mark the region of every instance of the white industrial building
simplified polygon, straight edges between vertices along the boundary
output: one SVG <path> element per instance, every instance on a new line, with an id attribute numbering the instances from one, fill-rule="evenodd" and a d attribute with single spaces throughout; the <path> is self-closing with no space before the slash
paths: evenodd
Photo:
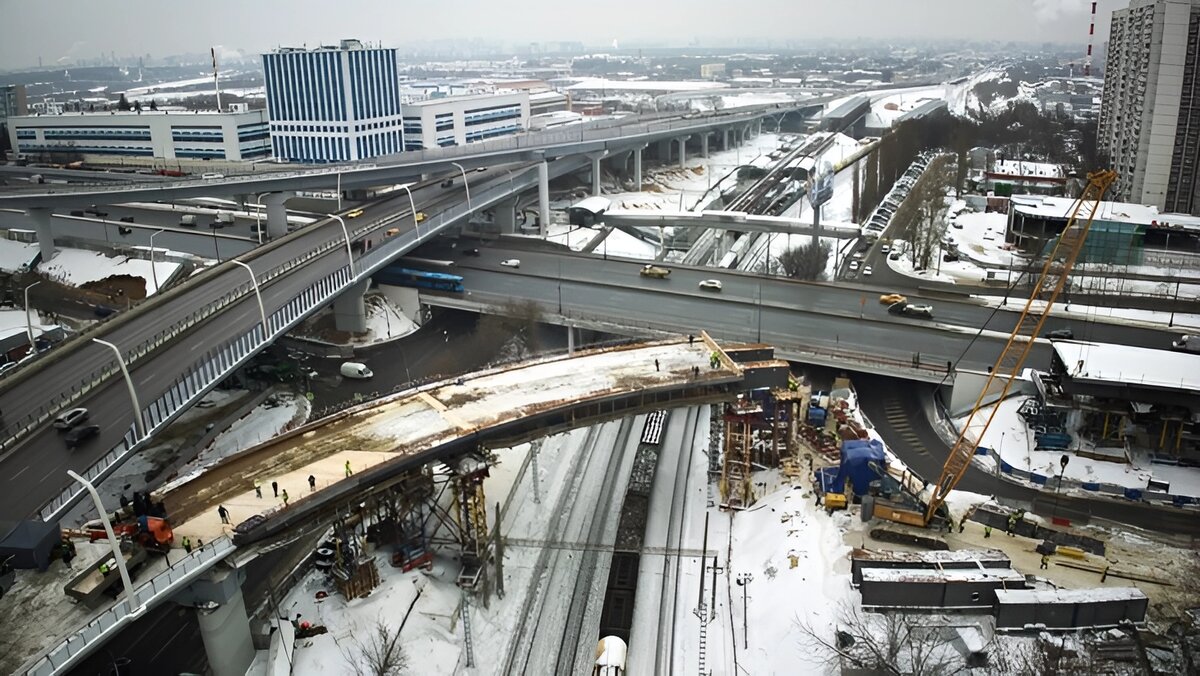
<path id="1" fill-rule="evenodd" d="M 1161 211 L 1200 214 L 1197 165 L 1200 155 L 1200 0 L 1132 0 L 1127 8 L 1113 11 L 1098 134 L 1099 148 L 1112 159 L 1112 168 L 1120 174 L 1114 193 L 1120 200 L 1156 206 Z"/>
<path id="2" fill-rule="evenodd" d="M 250 160 L 266 158 L 271 152 L 266 110 L 241 110 L 234 112 L 200 111 L 144 111 L 121 111 L 23 115 L 8 118 L 8 131 L 14 151 L 21 154 L 79 159 L 89 156 L 122 156 L 170 159 Z"/>
<path id="3" fill-rule="evenodd" d="M 405 150 L 415 150 L 467 144 L 527 130 L 530 113 L 530 94 L 526 90 L 513 92 L 453 97 L 436 98 L 404 104 L 403 117 Z"/>
<path id="4" fill-rule="evenodd" d="M 355 161 L 398 152 L 402 149 L 401 104 L 395 49 L 367 47 L 357 40 L 342 40 L 338 46 L 323 46 L 313 49 L 285 48 L 263 55 L 266 94 L 270 119 L 270 129 L 275 157 L 289 161 L 319 163 Z"/>

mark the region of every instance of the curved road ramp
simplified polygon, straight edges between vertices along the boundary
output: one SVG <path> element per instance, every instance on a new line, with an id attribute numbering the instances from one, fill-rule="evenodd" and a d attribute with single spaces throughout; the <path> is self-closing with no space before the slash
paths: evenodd
<path id="1" fill-rule="evenodd" d="M 178 535 L 209 541 L 229 535 L 239 547 L 279 535 L 298 526 L 312 526 L 314 517 L 388 486 L 416 467 L 474 450 L 480 445 L 535 437 L 638 412 L 728 398 L 731 393 L 755 387 L 787 386 L 787 363 L 773 360 L 772 348 L 733 350 L 738 362 L 706 335 L 698 337 L 598 349 L 508 365 L 406 391 L 348 409 L 233 456 L 195 476 L 182 478 L 160 492 Z M 217 506 L 228 509 L 230 524 L 222 524 Z M 263 498 L 256 497 L 255 480 L 261 482 Z"/>

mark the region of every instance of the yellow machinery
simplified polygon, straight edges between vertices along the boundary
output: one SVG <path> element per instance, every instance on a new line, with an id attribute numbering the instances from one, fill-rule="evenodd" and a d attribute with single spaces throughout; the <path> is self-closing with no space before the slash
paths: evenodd
<path id="1" fill-rule="evenodd" d="M 944 466 L 923 514 L 890 507 L 875 510 L 874 516 L 903 523 L 928 525 L 967 470 L 978 445 L 999 407 L 994 406 L 973 438 L 967 433 L 985 407 L 984 402 L 993 391 L 993 381 L 1000 380 L 999 401 L 1007 397 L 1013 382 L 1020 373 L 1051 308 L 1061 293 L 1083 247 L 1088 232 L 1105 193 L 1118 176 L 1109 169 L 1088 174 L 1088 184 L 1073 206 L 1068 222 L 1046 259 L 1039 276 L 1017 322 L 963 426 Z"/>

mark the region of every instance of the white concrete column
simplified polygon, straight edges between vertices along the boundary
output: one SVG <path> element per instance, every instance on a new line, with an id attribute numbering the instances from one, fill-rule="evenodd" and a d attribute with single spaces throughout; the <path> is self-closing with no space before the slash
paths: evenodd
<path id="1" fill-rule="evenodd" d="M 679 147 L 679 166 L 681 169 L 686 168 L 686 142 L 691 136 L 685 136 L 677 139 Z"/>
<path id="2" fill-rule="evenodd" d="M 43 262 L 51 259 L 56 251 L 53 239 L 53 234 L 51 222 L 52 212 L 46 208 L 32 208 L 27 211 L 33 221 L 40 252 Z"/>
<path id="3" fill-rule="evenodd" d="M 215 676 L 244 676 L 255 655 L 244 598 L 240 586 L 244 576 L 237 570 L 217 569 L 193 583 L 175 598 L 177 603 L 195 608 L 201 635 L 211 672 Z"/>
<path id="4" fill-rule="evenodd" d="M 602 194 L 601 183 L 601 159 L 604 155 L 589 155 L 591 162 L 591 171 L 590 169 L 592 187 L 591 188 L 591 196 L 598 196 Z"/>
<path id="5" fill-rule="evenodd" d="M 549 189 L 548 164 L 544 159 L 538 166 L 538 198 L 539 232 L 540 236 L 545 237 L 548 235 L 548 230 L 550 217 L 549 202 Z"/>
<path id="6" fill-rule="evenodd" d="M 634 174 L 635 191 L 642 191 L 642 153 L 645 146 L 636 148 L 633 152 L 634 166 L 633 170 Z"/>
<path id="7" fill-rule="evenodd" d="M 573 327 L 568 324 L 566 328 L 568 335 L 568 356 L 573 356 L 575 349 L 575 333 Z"/>
<path id="8" fill-rule="evenodd" d="M 262 203 L 266 206 L 268 235 L 272 239 L 280 238 L 287 234 L 287 226 L 288 228 L 286 205 L 287 200 L 294 196 L 294 193 L 285 192 L 269 193 L 262 198 Z"/>
<path id="9" fill-rule="evenodd" d="M 730 146 L 730 129 L 726 128 L 722 130 L 722 150 L 728 150 Z"/>
<path id="10" fill-rule="evenodd" d="M 709 155 L 709 132 L 704 132 L 701 136 L 701 157 L 708 159 Z"/>
<path id="11" fill-rule="evenodd" d="M 360 333 L 366 331 L 366 313 L 364 295 L 369 288 L 370 280 L 366 279 L 349 288 L 334 299 L 333 305 L 336 330 L 345 331 Z"/>

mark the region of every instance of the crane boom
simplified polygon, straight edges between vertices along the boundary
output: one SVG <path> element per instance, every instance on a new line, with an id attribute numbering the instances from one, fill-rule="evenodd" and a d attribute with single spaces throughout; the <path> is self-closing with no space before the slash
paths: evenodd
<path id="1" fill-rule="evenodd" d="M 1089 173 L 1087 185 L 1072 207 L 1068 222 L 1046 259 L 1038 278 L 1020 316 L 960 432 L 932 492 L 925 515 L 925 523 L 929 522 L 961 479 L 968 467 L 979 443 L 999 408 L 995 405 L 987 415 L 982 428 L 972 437 L 970 430 L 972 423 L 982 412 L 994 382 L 998 379 L 1003 383 L 998 402 L 1007 397 L 1013 383 L 1020 374 L 1028 356 L 1083 247 L 1084 241 L 1105 193 L 1118 176 L 1111 169 Z"/>

